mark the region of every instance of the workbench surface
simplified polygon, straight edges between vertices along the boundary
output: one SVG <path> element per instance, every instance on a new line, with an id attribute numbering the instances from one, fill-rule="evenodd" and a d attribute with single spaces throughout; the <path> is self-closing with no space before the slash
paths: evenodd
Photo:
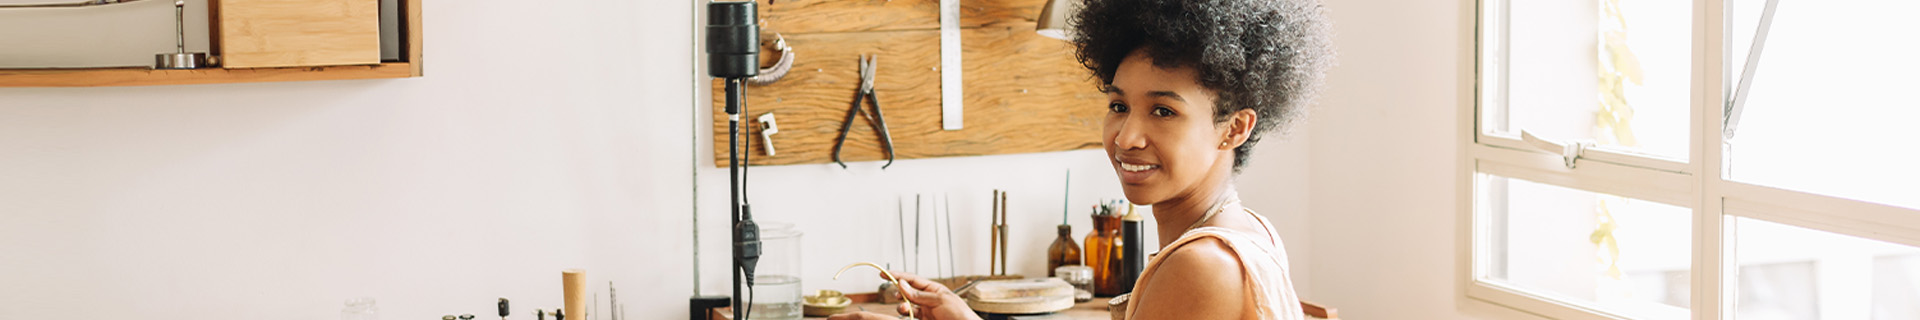
<path id="1" fill-rule="evenodd" d="M 1112 298 L 1102 297 L 1097 297 L 1087 302 L 1078 303 L 1070 309 L 1051 314 L 1021 316 L 1017 318 L 1026 319 L 1088 320 L 1107 320 L 1111 319 L 1110 313 L 1107 309 L 1107 301 Z M 894 304 L 872 303 L 855 303 L 847 308 L 848 312 L 861 311 L 866 311 L 889 315 L 896 315 L 897 308 Z M 726 307 L 712 309 L 711 319 L 718 320 L 732 320 L 731 308 Z M 826 319 L 823 317 L 808 317 L 805 319 Z"/>

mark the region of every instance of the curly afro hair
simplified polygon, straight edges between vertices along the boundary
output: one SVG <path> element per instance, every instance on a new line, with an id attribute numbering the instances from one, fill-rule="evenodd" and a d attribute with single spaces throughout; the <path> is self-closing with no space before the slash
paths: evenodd
<path id="1" fill-rule="evenodd" d="M 1070 18 L 1078 60 L 1100 78 L 1102 84 L 1111 84 L 1123 59 L 1137 50 L 1143 50 L 1156 66 L 1167 68 L 1186 66 L 1196 69 L 1200 85 L 1215 92 L 1215 122 L 1225 122 L 1235 111 L 1250 108 L 1259 115 L 1248 140 L 1235 149 L 1234 171 L 1238 172 L 1249 159 L 1253 145 L 1267 132 L 1279 129 L 1283 132 L 1306 114 L 1305 110 L 1322 89 L 1325 72 L 1333 63 L 1331 24 L 1318 0 L 1081 0 L 1082 10 Z"/>

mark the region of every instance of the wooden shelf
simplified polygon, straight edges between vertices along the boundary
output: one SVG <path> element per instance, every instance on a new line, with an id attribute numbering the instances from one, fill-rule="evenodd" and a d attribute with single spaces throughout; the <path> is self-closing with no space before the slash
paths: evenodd
<path id="1" fill-rule="evenodd" d="M 326 80 L 405 78 L 415 76 L 416 68 L 409 62 L 393 62 L 374 65 L 230 69 L 219 68 L 182 70 L 156 70 L 142 67 L 64 69 L 0 69 L 0 87 L 86 87 L 172 85 Z"/>
<path id="2" fill-rule="evenodd" d="M 0 87 L 90 87 L 176 85 L 296 81 L 406 78 L 423 76 L 422 0 L 400 0 L 401 53 L 400 62 L 371 63 L 378 59 L 377 35 L 369 39 L 365 34 L 377 32 L 374 0 L 295 1 L 273 0 L 230 0 L 209 0 L 211 54 L 229 62 L 265 55 L 287 59 L 251 60 L 254 65 L 273 66 L 290 64 L 305 64 L 291 67 L 218 68 L 182 70 L 156 70 L 143 67 L 0 69 Z M 342 54 L 334 51 L 340 41 L 364 44 L 371 40 L 374 44 L 371 55 L 361 54 L 367 64 L 345 65 L 325 65 L 351 62 L 321 57 Z M 323 6 L 338 5 L 343 10 L 338 17 L 306 14 L 307 6 Z M 291 24 L 258 22 L 253 19 L 281 19 L 307 19 L 296 21 L 300 28 L 268 28 Z M 258 43 L 280 41 L 277 47 L 261 49 Z M 334 18 L 328 21 L 305 21 L 320 18 Z M 222 28 L 224 19 L 234 24 Z M 282 3 L 300 2 L 295 6 L 286 6 Z M 272 50 L 293 50 L 293 52 L 272 52 Z M 289 46 L 297 42 L 305 47 Z"/>

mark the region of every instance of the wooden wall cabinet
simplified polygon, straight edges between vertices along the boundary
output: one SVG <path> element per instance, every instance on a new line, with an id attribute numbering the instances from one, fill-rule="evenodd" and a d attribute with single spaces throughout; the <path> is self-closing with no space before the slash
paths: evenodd
<path id="1" fill-rule="evenodd" d="M 209 0 L 211 54 L 218 64 L 211 68 L 183 70 L 156 70 L 146 67 L 55 69 L 0 69 L 0 87 L 83 87 L 164 85 L 418 77 L 422 75 L 421 0 L 400 0 L 401 56 L 398 61 L 381 61 L 379 0 Z"/>

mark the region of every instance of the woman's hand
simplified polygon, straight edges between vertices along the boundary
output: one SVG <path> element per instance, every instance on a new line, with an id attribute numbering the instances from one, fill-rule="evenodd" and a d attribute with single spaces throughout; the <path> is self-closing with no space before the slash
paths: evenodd
<path id="1" fill-rule="evenodd" d="M 902 297 L 917 307 L 912 313 L 919 319 L 928 320 L 979 320 L 978 315 L 972 311 L 962 298 L 940 283 L 906 272 L 890 271 L 891 274 L 907 285 L 898 289 Z M 868 312 L 833 315 L 829 320 L 846 320 L 891 319 L 884 315 Z M 907 305 L 903 304 L 898 306 L 896 311 L 900 314 L 908 314 Z"/>
<path id="2" fill-rule="evenodd" d="M 907 284 L 906 288 L 900 288 L 901 295 L 916 306 L 915 315 L 921 319 L 932 320 L 976 320 L 980 319 L 960 296 L 956 294 L 944 285 L 910 273 L 896 272 L 892 274 Z M 904 313 L 907 306 L 902 305 L 898 308 Z"/>

